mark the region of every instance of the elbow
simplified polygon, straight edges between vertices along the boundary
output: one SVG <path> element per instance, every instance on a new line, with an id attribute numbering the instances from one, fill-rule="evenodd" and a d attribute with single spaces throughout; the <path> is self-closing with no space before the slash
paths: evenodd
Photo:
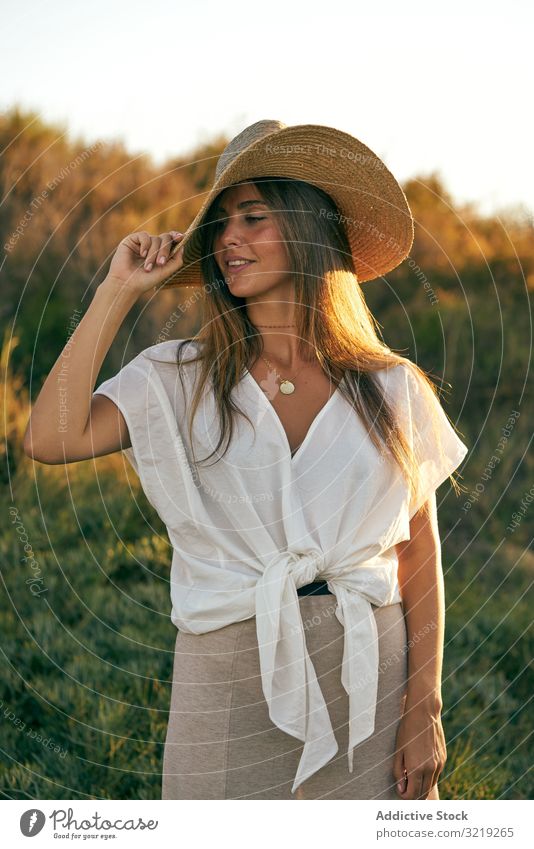
<path id="1" fill-rule="evenodd" d="M 31 458 L 35 457 L 34 456 L 33 452 L 34 450 L 34 446 L 31 434 L 30 433 L 30 427 L 29 422 L 24 433 L 23 442 L 23 450 L 25 455 Z"/>
<path id="2" fill-rule="evenodd" d="M 23 443 L 23 450 L 25 455 L 38 462 L 51 465 L 65 462 L 64 457 L 59 455 L 57 451 L 52 450 L 50 445 L 44 444 L 37 440 L 35 434 L 31 432 L 29 425 L 25 433 Z"/>
<path id="3" fill-rule="evenodd" d="M 25 439 L 23 447 L 24 454 L 31 459 L 38 462 L 45 464 L 50 464 L 54 462 L 50 456 L 50 455 L 45 452 L 41 451 L 42 450 L 34 445 L 36 444 L 29 443 L 28 444 Z"/>

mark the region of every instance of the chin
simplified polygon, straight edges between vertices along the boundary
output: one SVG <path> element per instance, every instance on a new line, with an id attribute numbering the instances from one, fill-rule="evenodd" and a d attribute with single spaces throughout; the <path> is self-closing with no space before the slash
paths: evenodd
<path id="1" fill-rule="evenodd" d="M 232 279 L 230 276 L 225 276 L 226 283 L 230 289 L 238 288 L 244 284 L 253 284 L 255 276 L 256 275 L 252 274 L 243 273 Z"/>

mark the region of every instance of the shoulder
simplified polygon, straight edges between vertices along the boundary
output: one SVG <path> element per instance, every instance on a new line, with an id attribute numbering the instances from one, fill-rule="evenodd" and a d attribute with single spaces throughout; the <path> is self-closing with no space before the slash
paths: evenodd
<path id="1" fill-rule="evenodd" d="M 420 390 L 424 381 L 416 366 L 410 360 L 404 360 L 401 362 L 392 364 L 377 371 L 375 373 L 386 393 L 394 396 L 399 393 L 411 392 Z"/>
<path id="2" fill-rule="evenodd" d="M 195 340 L 189 339 L 178 339 L 176 340 L 168 340 L 164 342 L 156 344 L 145 349 L 140 353 L 139 357 L 154 363 L 169 363 L 176 366 L 178 362 L 178 349 L 181 348 L 181 355 L 180 360 L 186 362 L 197 356 L 198 348 L 198 344 Z"/>
<path id="3" fill-rule="evenodd" d="M 120 393 L 122 397 L 141 397 L 140 388 L 154 388 L 154 380 L 155 374 L 163 383 L 168 383 L 169 376 L 173 377 L 179 374 L 177 355 L 178 347 L 181 342 L 185 342 L 184 351 L 181 361 L 186 362 L 194 357 L 197 349 L 196 343 L 186 340 L 169 340 L 149 347 L 143 350 L 122 366 L 118 372 L 110 378 L 99 385 L 95 391 L 104 394 L 108 394 L 112 391 Z"/>
<path id="4" fill-rule="evenodd" d="M 415 364 L 408 360 L 404 360 L 401 362 L 380 370 L 376 373 L 382 386 L 385 398 L 400 416 L 408 419 L 414 427 L 421 426 L 423 421 L 429 417 L 439 416 L 442 412 L 441 402 L 436 386 Z"/>

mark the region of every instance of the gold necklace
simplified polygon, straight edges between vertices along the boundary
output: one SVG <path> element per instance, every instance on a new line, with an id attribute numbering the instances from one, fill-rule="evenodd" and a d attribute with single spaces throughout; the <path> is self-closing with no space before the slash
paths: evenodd
<path id="1" fill-rule="evenodd" d="M 281 382 L 279 386 L 281 392 L 285 395 L 292 394 L 295 390 L 295 385 L 291 380 L 287 379 L 283 379 L 276 369 L 273 364 L 262 355 L 260 355 L 270 368 L 274 370 Z M 307 364 L 301 367 L 294 376 L 298 375 Z"/>
<path id="2" fill-rule="evenodd" d="M 281 382 L 279 386 L 280 390 L 283 394 L 292 394 L 295 390 L 295 385 L 290 379 L 282 379 L 275 367 L 261 354 L 262 358 L 270 368 L 274 370 Z M 257 325 L 256 323 L 255 327 L 260 328 L 275 328 L 279 329 L 284 328 L 284 329 L 297 326 L 296 324 L 284 325 Z M 298 375 L 306 365 L 304 365 L 294 376 Z"/>

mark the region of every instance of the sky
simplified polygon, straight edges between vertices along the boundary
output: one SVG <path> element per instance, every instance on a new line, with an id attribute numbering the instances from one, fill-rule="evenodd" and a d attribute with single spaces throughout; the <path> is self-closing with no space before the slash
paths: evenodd
<path id="1" fill-rule="evenodd" d="M 341 0 L 331 2 L 272 0 L 268 2 L 199 0 L 186 4 L 164 0 L 90 0 L 52 0 L 48 2 L 3 0 L 0 111 L 18 104 L 63 127 L 74 140 L 122 140 L 132 155 L 147 151 L 159 165 L 169 157 L 193 152 L 195 145 L 224 134 L 231 137 L 261 118 L 277 119 L 287 124 L 320 124 L 335 127 L 355 136 L 379 155 L 400 182 L 437 171 L 456 203 L 474 202 L 482 214 L 493 214 L 519 204 L 527 214 L 534 215 L 534 121 L 532 117 L 534 4 L 529 0 L 450 0 L 446 3 L 384 0 L 378 4 Z"/>

